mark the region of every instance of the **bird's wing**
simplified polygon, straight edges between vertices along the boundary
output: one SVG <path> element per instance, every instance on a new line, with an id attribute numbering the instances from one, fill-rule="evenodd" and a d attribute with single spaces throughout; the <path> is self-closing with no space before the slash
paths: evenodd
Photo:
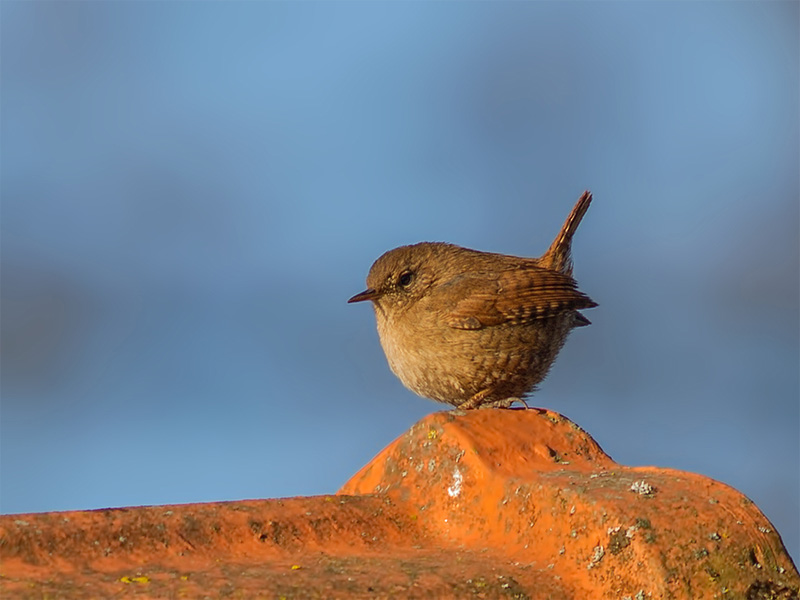
<path id="1" fill-rule="evenodd" d="M 442 291 L 454 300 L 452 309 L 444 319 L 450 327 L 458 329 L 476 329 L 503 324 L 523 324 L 569 312 L 597 306 L 589 297 L 577 290 L 577 284 L 569 275 L 532 265 L 493 273 L 477 273 L 460 275 L 442 286 Z"/>

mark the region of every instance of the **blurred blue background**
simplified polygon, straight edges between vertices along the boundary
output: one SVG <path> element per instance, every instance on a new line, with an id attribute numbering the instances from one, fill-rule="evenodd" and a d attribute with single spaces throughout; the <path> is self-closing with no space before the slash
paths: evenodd
<path id="1" fill-rule="evenodd" d="M 596 197 L 575 241 L 576 278 L 600 306 L 588 314 L 594 325 L 575 332 L 532 403 L 562 412 L 587 429 L 621 464 L 663 466 L 698 472 L 730 484 L 750 496 L 778 528 L 795 560 L 800 556 L 799 513 L 798 266 L 799 63 L 798 2 L 672 3 L 176 3 L 2 2 L 2 434 L 0 510 L 7 513 L 332 493 L 376 453 L 424 415 L 447 408 L 411 394 L 390 374 L 378 342 L 371 309 L 345 300 L 362 289 L 371 262 L 390 247 L 425 240 L 442 240 L 489 251 L 538 256 L 546 249 L 580 193 L 589 187 Z"/>

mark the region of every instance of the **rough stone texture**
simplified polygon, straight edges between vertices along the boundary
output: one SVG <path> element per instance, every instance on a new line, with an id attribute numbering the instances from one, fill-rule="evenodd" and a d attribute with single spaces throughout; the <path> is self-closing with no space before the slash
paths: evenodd
<path id="1" fill-rule="evenodd" d="M 627 467 L 615 464 L 585 432 L 563 417 L 551 412 L 488 410 L 438 413 L 423 419 L 361 470 L 335 496 L 0 516 L 0 595 L 4 598 L 207 597 L 260 598 L 611 598 L 616 599 L 677 598 L 797 599 L 800 577 L 773 527 L 749 499 L 726 485 L 698 475 L 649 467 Z"/>
<path id="2" fill-rule="evenodd" d="M 586 432 L 564 417 L 548 411 L 522 410 L 436 413 L 418 423 L 359 472 L 340 491 L 347 494 L 372 493 L 419 506 L 420 520 L 428 531 L 452 543 L 475 549 L 501 549 L 510 561 L 550 570 L 586 598 L 797 598 L 800 578 L 776 531 L 751 500 L 729 486 L 700 475 L 653 467 L 627 467 L 615 463 Z"/>

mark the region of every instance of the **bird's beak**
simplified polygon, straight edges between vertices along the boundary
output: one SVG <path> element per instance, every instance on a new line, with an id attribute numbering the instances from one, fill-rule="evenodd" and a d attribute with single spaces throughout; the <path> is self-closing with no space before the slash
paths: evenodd
<path id="1" fill-rule="evenodd" d="M 347 302 L 350 303 L 360 302 L 369 300 L 373 300 L 380 296 L 379 292 L 371 288 L 369 288 L 364 291 L 351 297 Z"/>

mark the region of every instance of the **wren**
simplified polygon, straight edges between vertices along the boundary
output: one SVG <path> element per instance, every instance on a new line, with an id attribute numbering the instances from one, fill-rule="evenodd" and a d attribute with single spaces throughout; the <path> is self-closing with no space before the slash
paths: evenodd
<path id="1" fill-rule="evenodd" d="M 375 261 L 366 277 L 367 289 L 349 299 L 349 303 L 371 300 L 374 309 L 380 341 L 391 369 L 407 388 L 419 395 L 463 409 L 494 407 L 507 408 L 517 401 L 522 402 L 545 377 L 572 328 L 591 324 L 579 311 L 598 305 L 579 290 L 572 276 L 571 240 L 593 198 L 588 190 L 581 196 L 549 249 L 540 258 L 527 258 L 473 250 L 446 243 L 423 242 L 389 250 Z"/>

